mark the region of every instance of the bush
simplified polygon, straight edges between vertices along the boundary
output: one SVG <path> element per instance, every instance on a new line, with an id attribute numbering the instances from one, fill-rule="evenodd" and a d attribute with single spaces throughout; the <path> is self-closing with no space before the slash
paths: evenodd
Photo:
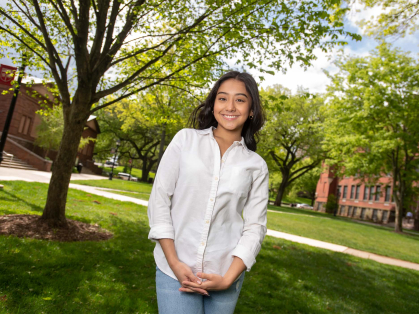
<path id="1" fill-rule="evenodd" d="M 332 194 L 331 193 L 328 197 L 327 202 L 325 206 L 326 213 L 328 213 L 333 214 L 335 210 L 336 210 L 338 205 L 336 196 Z"/>

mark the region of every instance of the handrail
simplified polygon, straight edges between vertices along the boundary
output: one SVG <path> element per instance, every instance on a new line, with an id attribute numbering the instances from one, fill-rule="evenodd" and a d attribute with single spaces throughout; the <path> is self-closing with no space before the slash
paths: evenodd
<path id="1" fill-rule="evenodd" d="M 9 153 L 3 151 L 3 155 L 5 155 L 9 157 L 11 157 L 11 161 L 13 161 L 14 155 L 13 154 L 9 154 Z"/>

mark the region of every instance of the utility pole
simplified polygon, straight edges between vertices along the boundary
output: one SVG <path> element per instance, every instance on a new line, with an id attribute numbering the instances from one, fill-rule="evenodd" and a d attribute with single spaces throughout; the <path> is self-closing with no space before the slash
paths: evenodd
<path id="1" fill-rule="evenodd" d="M 26 56 L 22 56 L 22 64 L 19 70 L 19 73 L 17 85 L 14 91 L 14 94 L 12 98 L 7 117 L 5 123 L 0 142 L 0 165 L 3 160 L 3 153 L 7 137 L 12 119 L 14 111 L 22 80 L 26 66 Z"/>

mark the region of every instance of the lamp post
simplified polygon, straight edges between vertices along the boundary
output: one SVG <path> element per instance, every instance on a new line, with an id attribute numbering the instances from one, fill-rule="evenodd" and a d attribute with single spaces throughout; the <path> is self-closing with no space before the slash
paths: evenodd
<path id="1" fill-rule="evenodd" d="M 120 140 L 117 140 L 116 143 L 116 149 L 113 159 L 111 171 L 109 175 L 109 180 L 112 180 L 113 175 L 113 171 L 116 160 L 118 149 L 120 145 Z"/>
<path id="2" fill-rule="evenodd" d="M 3 153 L 9 129 L 13 115 L 14 111 L 22 80 L 26 66 L 26 56 L 24 55 L 22 59 L 22 64 L 19 70 L 19 73 L 17 85 L 14 91 L 13 98 L 12 98 L 7 117 L 5 123 L 0 142 L 0 165 L 3 160 Z"/>

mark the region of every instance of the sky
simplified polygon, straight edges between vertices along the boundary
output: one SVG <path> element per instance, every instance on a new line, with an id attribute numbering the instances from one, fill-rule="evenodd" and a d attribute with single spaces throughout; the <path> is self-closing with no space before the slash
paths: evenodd
<path id="1" fill-rule="evenodd" d="M 291 89 L 294 94 L 299 86 L 309 89 L 309 93 L 321 93 L 326 91 L 326 87 L 330 81 L 324 73 L 323 68 L 333 75 L 337 70 L 329 56 L 333 59 L 336 55 L 337 51 L 327 54 L 317 50 L 314 54 L 318 57 L 306 71 L 297 64 L 290 68 L 288 66 L 286 75 L 280 72 L 274 75 L 264 74 L 265 81 L 261 82 L 259 86 L 266 87 L 275 84 L 280 84 L 287 88 Z M 364 38 L 360 42 L 348 40 L 348 44 L 344 49 L 345 54 L 356 56 L 368 56 L 371 51 L 379 44 L 375 40 L 364 35 L 362 30 L 356 23 L 364 18 L 368 20 L 378 15 L 381 11 L 375 8 L 366 10 L 359 4 L 355 3 L 347 17 L 345 24 L 345 30 L 359 34 Z M 416 58 L 419 53 L 419 38 L 416 34 L 412 35 L 408 35 L 393 42 L 394 46 L 400 47 L 403 51 L 410 51 Z M 10 60 L 4 59 L 0 59 L 0 63 L 11 65 Z M 249 72 L 257 78 L 260 73 L 255 73 L 250 70 Z M 3 5 L 8 0 L 0 0 L 0 5 Z M 30 73 L 34 76 L 41 76 L 36 73 Z M 231 60 L 232 66 L 235 62 Z"/>
<path id="2" fill-rule="evenodd" d="M 316 52 L 317 60 L 314 61 L 312 66 L 305 71 L 298 65 L 288 69 L 286 74 L 278 73 L 273 76 L 265 73 L 265 80 L 260 85 L 264 87 L 275 84 L 280 84 L 290 89 L 295 93 L 299 85 L 309 89 L 309 93 L 321 93 L 326 91 L 326 86 L 331 82 L 324 73 L 322 69 L 326 70 L 332 74 L 336 73 L 337 69 L 327 55 L 319 51 Z M 362 30 L 356 23 L 363 19 L 369 20 L 378 15 L 382 11 L 379 9 L 373 9 L 363 10 L 363 6 L 356 3 L 352 8 L 345 23 L 345 30 L 359 34 L 363 37 L 361 42 L 348 40 L 348 44 L 344 49 L 345 54 L 355 56 L 368 56 L 370 53 L 378 44 L 375 40 L 364 35 Z M 400 48 L 405 51 L 410 51 L 415 58 L 419 53 L 419 43 L 417 33 L 412 35 L 407 35 L 403 38 L 391 41 L 393 45 Z M 336 56 L 336 52 L 330 54 L 332 58 Z"/>

